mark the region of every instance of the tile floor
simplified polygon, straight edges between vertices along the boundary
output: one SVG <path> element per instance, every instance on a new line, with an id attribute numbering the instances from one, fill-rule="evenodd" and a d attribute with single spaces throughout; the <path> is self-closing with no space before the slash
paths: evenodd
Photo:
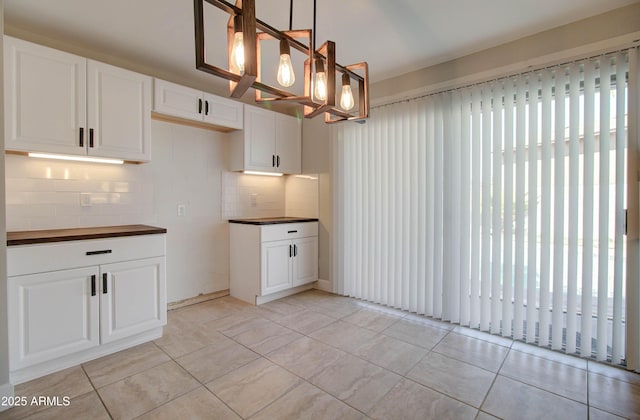
<path id="1" fill-rule="evenodd" d="M 255 307 L 227 297 L 172 311 L 163 338 L 17 386 L 16 396 L 66 396 L 72 400 L 68 407 L 16 407 L 0 414 L 0 419 L 26 418 L 33 419 L 137 419 L 363 419 L 526 419 L 530 418 L 593 419 L 640 418 L 640 375 L 588 361 L 361 301 L 313 291 Z"/>

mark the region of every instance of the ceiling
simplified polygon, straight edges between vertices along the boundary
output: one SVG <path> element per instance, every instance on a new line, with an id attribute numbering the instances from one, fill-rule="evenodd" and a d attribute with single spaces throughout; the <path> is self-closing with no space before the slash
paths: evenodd
<path id="1" fill-rule="evenodd" d="M 329 39 L 336 42 L 337 61 L 344 65 L 364 61 L 369 63 L 371 81 L 375 82 L 448 60 L 633 3 L 638 0 L 381 0 L 317 0 L 317 44 Z M 215 86 L 214 92 L 226 89 L 225 81 L 195 70 L 193 15 L 193 0 L 4 0 L 6 27 L 25 31 L 114 57 L 124 62 L 135 62 L 146 68 L 157 70 L 154 75 L 171 75 L 175 81 L 193 80 L 194 86 L 208 81 Z M 207 62 L 226 68 L 226 23 L 228 16 L 206 3 L 205 12 Z M 288 29 L 289 0 L 256 0 L 256 17 L 281 30 Z M 293 29 L 312 28 L 313 0 L 294 0 Z M 263 69 L 277 66 L 275 59 L 265 61 Z M 277 58 L 277 45 L 273 45 L 273 56 Z"/>

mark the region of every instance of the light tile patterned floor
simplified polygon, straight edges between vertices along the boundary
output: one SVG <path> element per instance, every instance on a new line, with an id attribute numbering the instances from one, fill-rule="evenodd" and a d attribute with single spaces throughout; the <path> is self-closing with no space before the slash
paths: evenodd
<path id="1" fill-rule="evenodd" d="M 68 396 L 72 403 L 67 407 L 17 407 L 0 413 L 0 419 L 28 418 L 101 419 L 178 419 L 365 419 L 526 419 L 530 418 L 593 419 L 640 418 L 640 376 L 620 369 L 550 351 L 370 303 L 316 291 L 311 291 L 257 307 L 227 297 L 172 311 L 163 338 L 17 386 L 16 396 Z"/>

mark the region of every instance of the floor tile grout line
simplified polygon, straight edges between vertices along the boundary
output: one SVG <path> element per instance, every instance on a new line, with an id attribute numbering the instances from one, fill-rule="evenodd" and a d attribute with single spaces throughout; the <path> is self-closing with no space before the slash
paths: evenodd
<path id="1" fill-rule="evenodd" d="M 98 389 L 89 375 L 86 371 L 84 364 L 80 364 L 80 367 L 87 378 L 93 389 L 93 392 L 95 392 L 107 414 L 112 420 L 114 417 L 104 401 L 101 395 L 98 391 Z"/>
<path id="2" fill-rule="evenodd" d="M 497 371 L 496 371 L 493 379 L 491 384 L 488 389 L 479 407 L 479 411 L 484 409 L 483 408 L 484 404 L 485 404 L 488 397 L 497 380 L 504 365 L 509 355 L 512 350 L 513 345 L 513 341 L 512 343 L 504 357 L 501 364 Z M 488 411 L 484 411 L 492 415 L 495 415 Z"/>

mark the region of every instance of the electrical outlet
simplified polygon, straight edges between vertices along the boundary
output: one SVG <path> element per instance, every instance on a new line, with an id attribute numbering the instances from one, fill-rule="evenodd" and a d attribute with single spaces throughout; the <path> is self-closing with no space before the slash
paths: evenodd
<path id="1" fill-rule="evenodd" d="M 80 203 L 81 207 L 91 207 L 91 194 L 89 193 L 80 193 Z"/>
<path id="2" fill-rule="evenodd" d="M 177 215 L 180 217 L 184 217 L 186 214 L 186 206 L 183 204 L 179 204 L 177 207 Z"/>

